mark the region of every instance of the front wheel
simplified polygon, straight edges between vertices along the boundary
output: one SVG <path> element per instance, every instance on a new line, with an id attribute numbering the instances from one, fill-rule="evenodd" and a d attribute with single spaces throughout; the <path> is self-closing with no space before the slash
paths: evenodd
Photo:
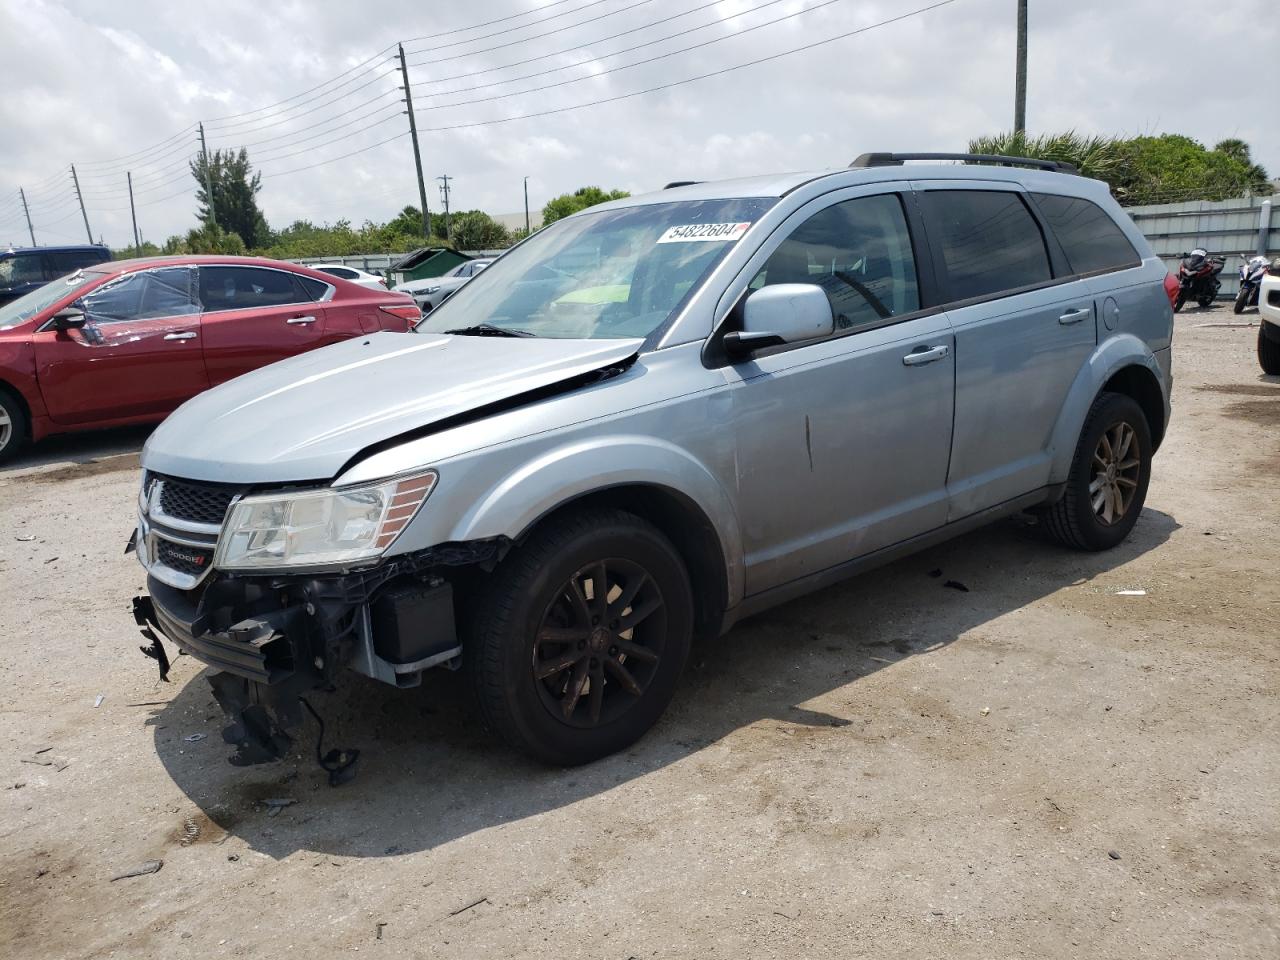
<path id="1" fill-rule="evenodd" d="M 1267 328 L 1268 324 L 1265 320 L 1260 323 L 1258 333 L 1257 352 L 1260 365 L 1264 373 L 1270 375 L 1280 375 L 1280 328 L 1273 327 L 1274 333 L 1268 337 Z"/>
<path id="2" fill-rule="evenodd" d="M 1248 288 L 1242 287 L 1238 293 L 1233 305 L 1233 313 L 1238 314 L 1242 313 L 1248 304 L 1249 298 L 1249 293 Z"/>
<path id="3" fill-rule="evenodd" d="M 1185 304 L 1187 299 L 1187 294 L 1185 289 L 1180 289 L 1175 301 L 1173 308 L 1174 312 L 1180 312 Z"/>
<path id="4" fill-rule="evenodd" d="M 1197 299 L 1197 303 L 1202 309 L 1207 308 L 1213 303 L 1213 297 L 1202 297 Z"/>
<path id="5" fill-rule="evenodd" d="M 4 390 L 0 388 L 0 463 L 7 461 L 18 454 L 27 445 L 29 434 L 29 425 L 25 411 L 15 398 Z"/>
<path id="6" fill-rule="evenodd" d="M 1045 514 L 1048 529 L 1060 542 L 1080 550 L 1101 551 L 1115 546 L 1125 539 L 1135 524 L 1144 504 L 1150 478 L 1152 447 L 1149 425 L 1140 406 L 1127 395 L 1103 392 L 1094 402 L 1085 421 L 1072 462 L 1063 496 Z"/>
<path id="7" fill-rule="evenodd" d="M 507 742 L 540 760 L 557 765 L 575 765 L 598 759 L 632 744 L 656 722 L 672 698 L 690 646 L 694 616 L 692 590 L 683 560 L 669 540 L 645 520 L 620 510 L 599 509 L 553 519 L 508 555 L 475 597 L 475 616 L 466 642 L 467 658 L 485 720 Z"/>

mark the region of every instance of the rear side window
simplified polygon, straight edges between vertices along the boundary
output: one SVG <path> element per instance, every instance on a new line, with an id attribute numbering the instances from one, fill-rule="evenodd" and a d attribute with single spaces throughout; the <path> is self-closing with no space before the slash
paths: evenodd
<path id="1" fill-rule="evenodd" d="M 910 238 L 898 195 L 880 195 L 843 201 L 821 210 L 804 222 L 774 251 L 750 285 L 751 290 L 777 283 L 803 283 L 821 286 L 831 303 L 837 331 L 861 328 L 919 309 L 918 285 Z"/>
<path id="2" fill-rule="evenodd" d="M 82 268 L 105 262 L 108 258 L 102 254 L 94 251 L 53 251 L 47 254 L 55 277 L 59 277 Z"/>
<path id="3" fill-rule="evenodd" d="M 1052 278 L 1047 249 L 1039 227 L 1019 195 L 1013 192 L 970 190 L 923 191 L 920 198 L 929 219 L 929 232 L 942 251 L 951 300 L 961 300 L 992 295 L 1048 281 Z"/>
<path id="4" fill-rule="evenodd" d="M 319 271 L 344 279 L 356 279 L 358 275 L 355 271 L 341 267 L 322 267 Z"/>
<path id="5" fill-rule="evenodd" d="M 199 283 L 200 299 L 206 312 L 227 310 L 259 308 L 309 302 L 313 299 L 305 293 L 293 274 L 283 271 L 250 267 L 228 266 L 202 266 L 199 271 L 200 277 Z"/>
<path id="6" fill-rule="evenodd" d="M 1037 193 L 1032 195 L 1063 249 L 1073 273 L 1082 274 L 1139 266 L 1141 258 L 1121 229 L 1103 209 L 1087 199 L 1049 194 Z"/>

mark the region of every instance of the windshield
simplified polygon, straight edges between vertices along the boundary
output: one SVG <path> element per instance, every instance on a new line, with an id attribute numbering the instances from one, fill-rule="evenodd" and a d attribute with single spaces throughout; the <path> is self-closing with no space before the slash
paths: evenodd
<path id="1" fill-rule="evenodd" d="M 549 226 L 490 265 L 420 323 L 418 333 L 482 330 L 489 333 L 511 332 L 554 338 L 643 338 L 661 327 L 755 220 L 777 202 L 773 199 L 754 198 L 663 203 L 580 215 Z"/>
<path id="2" fill-rule="evenodd" d="M 40 312 L 68 295 L 100 281 L 103 275 L 101 273 L 77 271 L 41 287 L 11 302 L 0 307 L 0 331 L 7 330 L 24 323 Z"/>

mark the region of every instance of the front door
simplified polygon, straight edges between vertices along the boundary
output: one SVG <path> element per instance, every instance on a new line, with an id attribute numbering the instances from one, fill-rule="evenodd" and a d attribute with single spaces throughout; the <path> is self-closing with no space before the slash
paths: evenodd
<path id="1" fill-rule="evenodd" d="M 199 267 L 199 288 L 202 307 L 201 323 L 206 367 L 211 382 L 215 385 L 267 364 L 304 352 L 326 343 L 326 312 L 322 303 L 314 302 L 294 273 L 266 267 L 212 265 Z"/>
<path id="2" fill-rule="evenodd" d="M 951 434 L 954 381 L 954 342 L 946 314 L 922 312 L 915 258 L 900 195 L 891 193 L 818 201 L 798 213 L 763 261 L 752 267 L 748 292 L 773 283 L 813 283 L 826 291 L 836 321 L 835 335 L 824 340 L 779 348 L 727 367 L 736 433 L 738 499 L 746 562 L 747 595 L 758 593 L 942 526 L 946 516 L 945 482 Z"/>
<path id="3" fill-rule="evenodd" d="M 58 331 L 45 328 L 34 334 L 37 380 L 50 417 L 59 424 L 77 424 L 135 417 L 162 416 L 209 386 L 201 352 L 199 315 L 193 292 L 194 272 L 190 267 L 166 267 L 127 274 L 94 289 L 76 302 L 85 312 L 86 324 L 81 330 Z"/>
<path id="4" fill-rule="evenodd" d="M 1052 452 L 1049 443 L 1070 386 L 1096 344 L 1093 295 L 1084 281 L 1056 282 L 1043 232 L 1017 185 L 980 184 L 970 188 L 936 181 L 938 188 L 919 192 L 929 232 L 939 253 L 937 265 L 956 339 L 956 389 L 954 438 L 948 482 L 951 499 L 950 520 L 955 520 L 1039 489 L 1048 483 Z"/>

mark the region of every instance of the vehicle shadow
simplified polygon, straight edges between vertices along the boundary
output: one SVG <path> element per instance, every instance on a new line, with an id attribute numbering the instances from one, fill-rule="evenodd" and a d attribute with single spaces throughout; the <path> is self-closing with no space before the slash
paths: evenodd
<path id="1" fill-rule="evenodd" d="M 55 435 L 37 443 L 11 461 L 0 467 L 0 477 L 39 468 L 57 465 L 90 465 L 102 459 L 139 452 L 156 425 L 143 425 Z M 68 476 L 81 476 L 81 471 L 71 469 Z M 136 459 L 126 465 L 136 467 Z M 125 465 L 113 464 L 120 469 L 126 469 Z"/>
<path id="2" fill-rule="evenodd" d="M 278 763 L 248 768 L 232 767 L 219 733 L 223 722 L 202 671 L 188 679 L 173 699 L 150 716 L 157 754 L 171 777 L 212 824 L 276 859 L 301 850 L 371 858 L 425 850 L 492 826 L 561 808 L 686 758 L 745 726 L 766 721 L 784 729 L 836 735 L 858 719 L 856 708 L 842 707 L 836 716 L 807 704 L 906 658 L 931 655 L 967 632 L 1062 588 L 1087 582 L 1162 545 L 1179 526 L 1171 516 L 1147 508 L 1128 541 L 1107 554 L 1083 554 L 1052 545 L 1027 517 L 1005 521 L 745 621 L 725 636 L 696 646 L 673 703 L 661 723 L 631 749 L 579 769 L 546 768 L 494 743 L 479 727 L 459 675 L 431 671 L 420 689 L 402 692 L 352 674 L 340 692 L 309 697 L 326 722 L 324 747 L 355 747 L 363 751 L 356 780 L 334 790 L 314 761 L 317 726 L 311 721 L 296 730 L 293 755 Z M 298 801 L 269 818 L 268 797 Z M 183 740 L 194 731 L 207 733 L 207 740 Z"/>

